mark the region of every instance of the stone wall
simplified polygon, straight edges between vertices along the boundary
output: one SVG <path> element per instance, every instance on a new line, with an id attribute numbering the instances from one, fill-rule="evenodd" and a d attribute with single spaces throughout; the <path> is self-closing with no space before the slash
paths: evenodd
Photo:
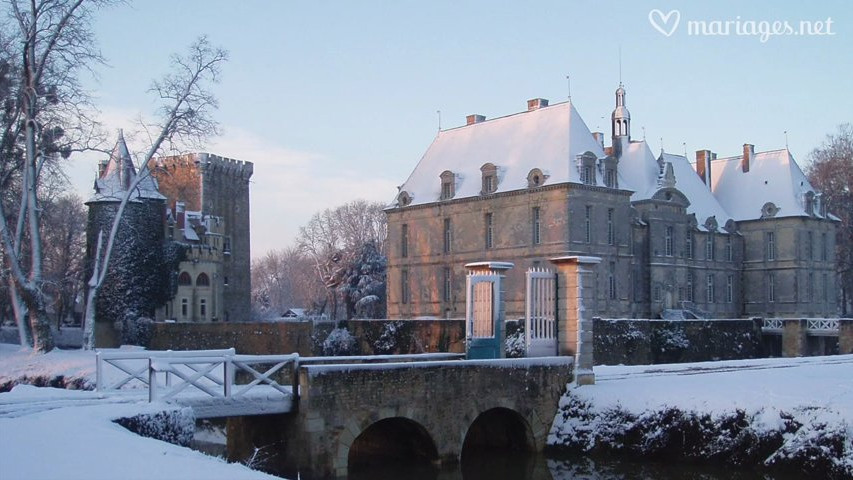
<path id="1" fill-rule="evenodd" d="M 254 354 L 258 355 L 298 353 L 305 356 L 311 356 L 313 344 L 311 339 L 312 327 L 311 322 L 282 322 L 277 323 L 154 323 L 152 334 L 148 349 L 155 350 L 183 350 L 220 349 L 234 347 L 239 354 Z"/>
<path id="2" fill-rule="evenodd" d="M 594 325 L 595 363 L 599 365 L 677 363 L 764 357 L 761 331 L 759 321 L 746 319 L 722 320 L 618 320 L 596 319 Z"/>
<path id="3" fill-rule="evenodd" d="M 322 355 L 322 343 L 337 323 L 322 323 L 315 325 L 311 322 L 256 322 L 252 323 L 155 323 L 148 348 L 155 350 L 185 350 L 235 348 L 239 354 L 283 354 L 296 352 L 303 356 Z M 351 320 L 343 323 L 358 342 L 355 354 L 401 354 L 446 352 L 465 353 L 465 328 L 463 319 L 445 320 Z"/>

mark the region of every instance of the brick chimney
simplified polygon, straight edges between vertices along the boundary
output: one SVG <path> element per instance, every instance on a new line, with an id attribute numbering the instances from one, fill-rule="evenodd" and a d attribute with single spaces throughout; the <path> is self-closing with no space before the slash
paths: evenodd
<path id="1" fill-rule="evenodd" d="M 527 105 L 528 111 L 532 111 L 537 110 L 541 108 L 547 107 L 549 105 L 549 101 L 547 99 L 539 98 L 534 98 L 536 99 L 531 99 L 527 101 Z"/>
<path id="2" fill-rule="evenodd" d="M 715 156 L 710 150 L 696 150 L 696 169 L 697 173 L 704 183 L 710 187 L 711 181 L 711 162 Z"/>
<path id="3" fill-rule="evenodd" d="M 470 125 L 483 122 L 485 121 L 485 116 L 477 114 L 471 114 L 466 117 L 466 125 Z"/>
<path id="4" fill-rule="evenodd" d="M 185 202 L 175 202 L 175 212 L 177 228 L 181 229 L 185 228 Z"/>
<path id="5" fill-rule="evenodd" d="M 592 134 L 597 143 L 601 146 L 602 149 L 604 149 L 604 134 L 601 132 L 593 132 Z"/>
<path id="6" fill-rule="evenodd" d="M 743 153 L 741 165 L 743 173 L 749 172 L 751 163 L 753 162 L 755 155 L 755 149 L 754 145 L 750 144 L 743 144 Z"/>

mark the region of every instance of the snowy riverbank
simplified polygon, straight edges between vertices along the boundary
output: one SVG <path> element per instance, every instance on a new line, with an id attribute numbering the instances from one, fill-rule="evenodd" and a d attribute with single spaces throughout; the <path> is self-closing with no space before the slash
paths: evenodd
<path id="1" fill-rule="evenodd" d="M 797 469 L 816 478 L 853 478 L 853 355 L 788 359 L 769 359 L 648 366 L 604 366 L 595 368 L 596 386 L 570 387 L 562 400 L 549 440 L 549 445 L 586 453 L 612 453 L 649 459 L 699 461 L 772 469 Z"/>

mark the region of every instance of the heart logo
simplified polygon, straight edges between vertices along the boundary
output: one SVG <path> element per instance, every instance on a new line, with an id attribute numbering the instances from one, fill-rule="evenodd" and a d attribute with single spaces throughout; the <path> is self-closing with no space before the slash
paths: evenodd
<path id="1" fill-rule="evenodd" d="M 677 10 L 672 10 L 665 14 L 660 9 L 654 9 L 649 12 L 648 18 L 651 24 L 654 28 L 667 37 L 671 36 L 677 28 L 680 21 L 680 12 Z"/>

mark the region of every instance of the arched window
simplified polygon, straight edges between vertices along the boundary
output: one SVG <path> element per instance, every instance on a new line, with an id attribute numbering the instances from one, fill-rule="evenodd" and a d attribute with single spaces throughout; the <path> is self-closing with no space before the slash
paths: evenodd
<path id="1" fill-rule="evenodd" d="M 199 286 L 208 286 L 210 285 L 210 281 L 208 275 L 205 273 L 200 273 L 197 277 L 196 281 L 196 285 Z"/>
<path id="2" fill-rule="evenodd" d="M 192 280 L 190 275 L 186 272 L 181 272 L 181 273 L 178 278 L 178 285 L 192 285 Z"/>

